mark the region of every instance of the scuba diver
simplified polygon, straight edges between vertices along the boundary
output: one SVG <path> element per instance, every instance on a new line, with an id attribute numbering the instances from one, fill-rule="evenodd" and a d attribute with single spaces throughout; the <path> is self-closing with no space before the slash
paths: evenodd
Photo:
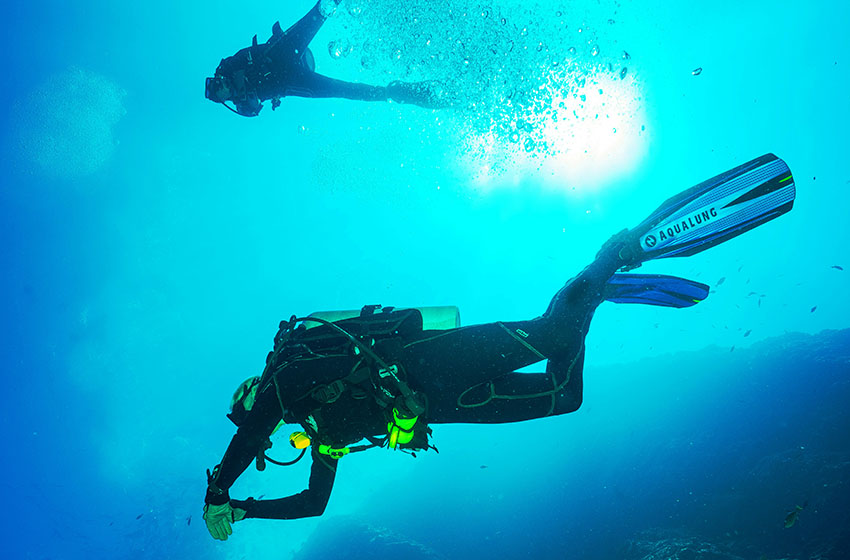
<path id="1" fill-rule="evenodd" d="M 214 77 L 206 78 L 205 97 L 226 107 L 237 114 L 248 117 L 257 116 L 263 107 L 262 101 L 270 100 L 273 111 L 280 105 L 282 96 L 294 96 L 316 98 L 332 97 L 368 101 L 393 101 L 412 104 L 427 108 L 442 108 L 450 104 L 437 81 L 412 82 L 394 81 L 385 87 L 342 81 L 315 73 L 314 59 L 308 45 L 340 0 L 320 0 L 309 12 L 284 33 L 278 21 L 272 26 L 272 35 L 267 42 L 259 45 L 255 34 L 251 46 L 240 50 L 234 55 L 221 60 Z M 234 108 L 227 103 L 232 101 Z"/>
<path id="2" fill-rule="evenodd" d="M 627 273 L 647 260 L 694 255 L 777 217 L 793 208 L 796 187 L 786 163 L 769 153 L 670 198 L 634 229 L 621 231 L 602 246 L 594 261 L 556 293 L 543 315 L 529 320 L 491 323 L 460 327 L 457 308 L 421 308 L 399 309 L 367 306 L 358 312 L 328 312 L 282 321 L 262 375 L 246 380 L 235 393 L 228 416 L 238 428 L 220 462 L 208 475 L 203 518 L 212 537 L 226 541 L 233 523 L 248 518 L 291 519 L 322 515 L 329 500 L 339 461 L 349 454 L 379 448 L 416 452 L 431 449 L 431 425 L 448 423 L 495 423 L 518 422 L 576 411 L 582 405 L 585 340 L 594 311 L 604 301 L 647 304 L 678 308 L 691 307 L 708 296 L 708 285 L 670 276 Z M 231 499 L 229 489 L 254 459 L 262 471 L 267 461 L 287 465 L 267 457 L 271 435 L 283 424 L 299 425 L 289 442 L 304 455 L 309 448 L 312 462 L 308 488 L 295 495 L 278 499 Z M 545 373 L 524 373 L 516 370 L 546 360 Z"/>

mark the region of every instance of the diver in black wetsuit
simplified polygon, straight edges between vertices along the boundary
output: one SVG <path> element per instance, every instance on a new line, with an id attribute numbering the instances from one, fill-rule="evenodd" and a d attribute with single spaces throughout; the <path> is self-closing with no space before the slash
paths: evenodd
<path id="1" fill-rule="evenodd" d="M 250 517 L 289 519 L 323 514 L 331 492 L 338 460 L 346 454 L 378 446 L 411 451 L 431 449 L 429 424 L 515 422 L 576 411 L 582 403 L 584 343 L 594 311 L 603 300 L 689 308 L 710 293 L 707 285 L 675 277 L 616 273 L 654 259 L 690 256 L 727 241 L 784 214 L 792 208 L 797 188 L 787 164 L 773 154 L 766 154 L 671 197 L 632 230 L 619 233 L 604 245 L 594 261 L 557 293 L 542 316 L 526 321 L 492 323 L 454 329 L 458 324 L 425 326 L 422 309 L 374 312 L 368 305 L 357 318 L 325 319 L 317 315 L 282 322 L 262 375 L 245 383 L 235 395 L 229 416 L 239 427 L 221 461 L 209 475 L 203 516 L 212 537 L 224 540 L 232 532 L 231 523 Z M 293 446 L 305 450 L 311 446 L 312 466 L 308 490 L 280 500 L 230 500 L 228 490 L 255 457 L 262 471 L 270 443 L 269 437 L 282 422 L 301 425 L 304 431 L 289 437 Z M 547 359 L 545 373 L 520 373 L 515 370 Z M 310 321 L 321 325 L 310 329 L 304 326 Z M 370 445 L 351 445 L 367 439 Z"/>
<path id="2" fill-rule="evenodd" d="M 436 82 L 393 82 L 385 87 L 342 81 L 315 73 L 313 57 L 308 46 L 326 19 L 322 9 L 323 5 L 338 4 L 340 0 L 320 0 L 305 16 L 284 33 L 278 21 L 273 25 L 271 38 L 265 43 L 259 45 L 255 34 L 252 45 L 221 61 L 214 76 L 206 79 L 205 95 L 207 99 L 224 105 L 242 116 L 257 116 L 262 108 L 262 101 L 271 100 L 273 109 L 279 107 L 281 97 L 292 96 L 316 98 L 332 97 L 368 101 L 385 101 L 391 99 L 397 102 L 413 104 L 428 108 L 446 107 L 448 103 Z M 236 109 L 229 107 L 228 102 L 232 102 Z"/>
<path id="3" fill-rule="evenodd" d="M 429 449 L 427 424 L 515 422 L 573 412 L 581 406 L 584 342 L 594 310 L 603 301 L 605 285 L 618 269 L 630 265 L 629 235 L 618 234 L 602 248 L 595 261 L 557 292 L 545 313 L 536 319 L 514 322 L 500 322 L 443 330 L 420 330 L 405 327 L 406 319 L 389 325 L 392 336 L 376 341 L 370 334 L 371 347 L 355 348 L 348 342 L 335 346 L 313 341 L 310 349 L 301 348 L 297 328 L 289 343 L 293 350 L 268 354 L 266 372 L 245 407 L 244 384 L 238 393 L 237 407 L 244 417 L 238 422 L 239 428 L 219 465 L 209 474 L 204 518 L 213 537 L 224 541 L 231 532 L 231 523 L 246 518 L 290 519 L 322 515 L 330 496 L 339 458 L 350 451 L 345 446 L 367 438 L 377 445 L 404 448 L 404 436 L 393 442 L 393 427 L 408 432 L 409 449 Z M 254 459 L 270 446 L 267 439 L 281 422 L 301 424 L 312 441 L 312 466 L 308 489 L 296 495 L 276 500 L 230 500 L 228 489 Z M 529 374 L 514 370 L 548 359 L 545 373 Z M 367 365 L 371 351 L 380 356 L 378 364 Z M 390 441 L 375 441 L 375 436 L 389 433 Z M 333 339 L 333 331 L 326 329 L 326 339 Z"/>

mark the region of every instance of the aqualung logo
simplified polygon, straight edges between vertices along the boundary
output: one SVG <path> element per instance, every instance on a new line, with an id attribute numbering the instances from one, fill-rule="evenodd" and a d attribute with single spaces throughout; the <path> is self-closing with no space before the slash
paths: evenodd
<path id="1" fill-rule="evenodd" d="M 674 224 L 663 227 L 651 234 L 647 235 L 644 241 L 645 245 L 650 249 L 654 247 L 659 243 L 673 239 L 678 235 L 691 229 L 703 225 L 717 217 L 718 213 L 715 206 L 707 210 L 692 215 Z"/>

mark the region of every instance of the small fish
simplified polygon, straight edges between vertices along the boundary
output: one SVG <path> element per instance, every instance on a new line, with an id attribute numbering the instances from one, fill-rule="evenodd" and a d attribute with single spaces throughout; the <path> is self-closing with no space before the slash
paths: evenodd
<path id="1" fill-rule="evenodd" d="M 716 287 L 718 287 L 724 283 L 726 279 L 726 277 L 721 277 L 716 284 L 715 288 Z"/>
<path id="2" fill-rule="evenodd" d="M 733 345 L 730 349 L 730 353 L 734 351 L 735 350 L 735 346 Z"/>
<path id="3" fill-rule="evenodd" d="M 260 494 L 262 495 L 259 495 L 257 499 L 260 500 L 264 498 L 265 494 Z"/>
<path id="4" fill-rule="evenodd" d="M 136 520 L 138 520 L 142 518 L 144 514 L 139 514 L 136 518 Z"/>
<path id="5" fill-rule="evenodd" d="M 187 518 L 187 526 L 191 525 L 192 517 L 190 514 Z"/>
<path id="6" fill-rule="evenodd" d="M 747 297 L 750 297 L 754 295 L 757 295 L 757 292 L 751 291 L 748 295 Z"/>
<path id="7" fill-rule="evenodd" d="M 759 298 L 758 303 L 758 307 L 762 306 L 761 305 L 761 300 L 762 302 L 761 298 Z"/>
<path id="8" fill-rule="evenodd" d="M 747 337 L 751 334 L 752 330 L 750 329 L 751 330 L 747 330 L 743 336 L 746 337 Z"/>
<path id="9" fill-rule="evenodd" d="M 830 268 L 836 269 L 840 271 L 842 271 L 844 270 L 842 266 L 836 265 L 834 265 Z"/>
<path id="10" fill-rule="evenodd" d="M 742 265 L 738 268 L 738 272 L 742 272 L 741 271 L 743 267 L 743 265 Z"/>
<path id="11" fill-rule="evenodd" d="M 793 510 L 786 515 L 784 522 L 784 528 L 790 528 L 794 526 L 798 519 L 799 513 L 806 507 L 807 503 L 802 506 L 796 505 L 794 510 Z"/>
<path id="12" fill-rule="evenodd" d="M 818 306 L 815 306 L 811 308 L 810 312 L 812 312 L 812 313 L 816 311 L 817 307 Z"/>
<path id="13" fill-rule="evenodd" d="M 702 67 L 698 67 L 692 71 L 692 75 L 695 76 L 699 76 L 702 72 L 703 71 Z"/>
<path id="14" fill-rule="evenodd" d="M 486 465 L 482 465 L 481 464 L 480 469 L 486 469 L 489 467 Z"/>

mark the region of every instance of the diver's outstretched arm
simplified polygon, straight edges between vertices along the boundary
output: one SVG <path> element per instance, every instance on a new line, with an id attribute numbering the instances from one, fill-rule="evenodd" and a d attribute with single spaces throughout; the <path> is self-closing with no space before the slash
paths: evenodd
<path id="1" fill-rule="evenodd" d="M 340 0 L 319 0 L 310 11 L 297 22 L 290 27 L 285 33 L 288 42 L 301 52 L 305 49 L 312 40 L 327 18 L 323 13 L 322 6 L 323 3 L 333 2 L 337 6 Z"/>

